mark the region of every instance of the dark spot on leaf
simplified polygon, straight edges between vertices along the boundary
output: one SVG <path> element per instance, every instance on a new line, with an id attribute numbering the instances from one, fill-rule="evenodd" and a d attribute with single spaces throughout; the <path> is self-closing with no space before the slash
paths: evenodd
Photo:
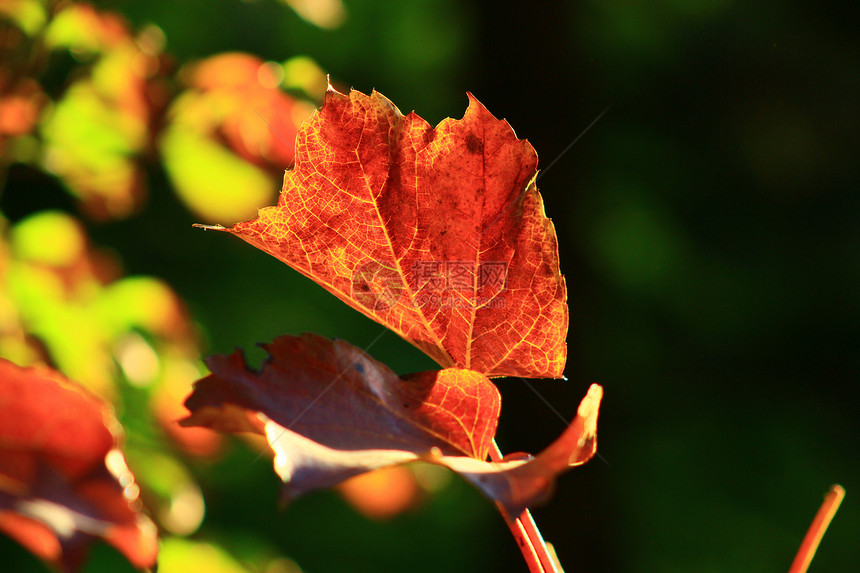
<path id="1" fill-rule="evenodd" d="M 481 141 L 478 137 L 471 133 L 466 139 L 466 145 L 469 151 L 474 154 L 482 153 L 483 149 L 483 145 Z"/>
<path id="2" fill-rule="evenodd" d="M 365 373 L 364 366 L 360 363 L 355 362 L 353 365 L 354 369 L 360 373 L 363 374 Z"/>

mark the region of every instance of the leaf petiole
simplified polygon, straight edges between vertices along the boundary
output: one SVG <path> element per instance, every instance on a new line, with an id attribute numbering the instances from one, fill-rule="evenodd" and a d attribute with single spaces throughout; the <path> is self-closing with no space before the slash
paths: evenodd
<path id="1" fill-rule="evenodd" d="M 563 573 L 563 570 L 554 552 L 550 550 L 543 538 L 530 512 L 527 508 L 516 518 L 512 518 L 500 503 L 495 503 L 508 525 L 518 545 L 529 568 L 530 573 Z M 490 449 L 490 457 L 493 462 L 502 462 L 503 455 L 494 439 Z"/>
<path id="2" fill-rule="evenodd" d="M 813 557 L 824 534 L 841 503 L 845 495 L 845 489 L 836 483 L 830 489 L 826 496 L 802 542 L 788 573 L 805 573 Z"/>

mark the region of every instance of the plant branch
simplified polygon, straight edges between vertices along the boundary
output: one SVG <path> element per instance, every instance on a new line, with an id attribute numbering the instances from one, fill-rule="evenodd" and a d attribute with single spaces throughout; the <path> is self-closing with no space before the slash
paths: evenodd
<path id="1" fill-rule="evenodd" d="M 805 573 L 817 549 L 822 537 L 839 507 L 846 491 L 839 485 L 835 483 L 830 489 L 826 496 L 802 542 L 798 552 L 788 573 Z"/>
<path id="2" fill-rule="evenodd" d="M 500 503 L 495 503 L 508 525 L 518 545 L 529 568 L 530 573 L 563 573 L 563 569 L 553 551 L 550 550 L 543 538 L 529 510 L 525 509 L 520 516 L 512 518 Z M 490 451 L 490 457 L 493 462 L 498 462 L 502 461 L 503 456 L 494 439 Z"/>

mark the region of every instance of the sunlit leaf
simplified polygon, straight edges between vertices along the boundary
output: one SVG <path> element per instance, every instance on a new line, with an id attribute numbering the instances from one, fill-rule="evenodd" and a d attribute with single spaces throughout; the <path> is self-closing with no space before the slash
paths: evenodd
<path id="1" fill-rule="evenodd" d="M 128 27 L 120 16 L 112 13 L 101 12 L 91 5 L 84 3 L 67 3 L 64 8 L 53 17 L 46 30 L 44 40 L 46 45 L 51 48 L 69 48 L 75 53 L 89 55 L 105 51 L 125 40 L 129 37 Z"/>
<path id="2" fill-rule="evenodd" d="M 88 288 L 70 295 L 69 286 L 53 269 L 16 263 L 4 277 L 21 319 L 22 325 L 30 335 L 36 337 L 41 343 L 52 362 L 60 367 L 64 373 L 83 383 L 87 388 L 103 398 L 112 399 L 115 393 L 115 384 L 113 378 L 113 363 L 105 344 L 102 328 L 98 321 L 94 321 L 89 308 L 94 291 L 99 285 L 96 281 L 89 282 Z"/>
<path id="3" fill-rule="evenodd" d="M 370 97 L 353 90 L 348 96 L 329 89 L 324 106 L 299 132 L 295 168 L 286 173 L 278 205 L 261 209 L 258 218 L 225 230 L 278 258 L 317 282 L 349 305 L 394 330 L 445 367 L 468 368 L 491 376 L 562 377 L 566 356 L 565 338 L 568 324 L 565 282 L 559 271 L 556 236 L 535 185 L 537 156 L 529 143 L 518 139 L 508 124 L 495 118 L 472 96 L 463 120 L 446 119 L 434 129 L 413 112 L 404 117 L 392 103 L 375 91 Z"/>
<path id="4" fill-rule="evenodd" d="M 158 335 L 166 336 L 187 334 L 186 320 L 181 303 L 175 292 L 164 282 L 156 278 L 144 276 L 133 276 L 124 278 L 106 285 L 98 303 L 98 315 L 113 331 L 112 336 L 134 329 L 140 329 Z"/>
<path id="5" fill-rule="evenodd" d="M 283 75 L 283 67 L 273 62 L 265 62 L 254 55 L 229 51 L 189 65 L 182 73 L 192 91 L 185 95 L 192 101 L 174 104 L 174 120 L 180 124 L 201 126 L 199 119 L 209 120 L 209 130 L 221 135 L 232 149 L 245 159 L 264 167 L 274 165 L 279 175 L 293 161 L 295 140 L 298 127 L 312 112 L 313 108 L 278 89 Z M 198 117 L 196 122 L 188 117 Z"/>
<path id="6" fill-rule="evenodd" d="M 91 59 L 93 64 L 81 70 L 42 124 L 42 133 L 45 143 L 43 167 L 61 179 L 72 193 L 79 198 L 88 215 L 101 219 L 122 218 L 138 209 L 147 191 L 139 159 L 150 150 L 155 117 L 165 105 L 168 89 L 164 81 L 158 41 L 143 35 L 139 41 L 132 37 L 124 21 L 117 16 L 97 10 L 89 5 L 69 4 L 59 12 L 46 28 L 45 41 L 48 47 L 70 49 L 73 56 Z"/>
<path id="7" fill-rule="evenodd" d="M 209 573 L 249 573 L 249 569 L 245 568 L 234 558 L 218 545 L 211 543 L 192 541 L 175 537 L 170 537 L 164 540 L 159 560 L 159 570 L 167 573 L 187 571 L 205 571 Z"/>
<path id="8" fill-rule="evenodd" d="M 313 110 L 309 104 L 298 101 L 279 89 L 283 72 L 281 66 L 249 54 L 228 52 L 187 65 L 180 73 L 188 87 L 172 104 L 169 111 L 169 123 L 159 143 L 165 166 L 180 197 L 197 216 L 209 221 L 222 220 L 226 217 L 250 217 L 275 194 L 277 177 L 293 162 L 295 138 L 298 126 Z"/>
<path id="9" fill-rule="evenodd" d="M 52 211 L 43 211 L 22 219 L 9 231 L 10 250 L 0 241 L 0 293 L 0 355 L 16 357 L 21 364 L 52 363 L 104 399 L 115 399 L 117 381 L 122 377 L 130 384 L 140 387 L 172 387 L 175 395 L 189 391 L 191 382 L 199 375 L 194 365 L 199 359 L 196 336 L 182 303 L 174 291 L 163 281 L 147 276 L 117 277 L 120 273 L 115 261 L 90 246 L 81 224 L 69 215 Z M 212 435 L 202 442 L 213 445 Z M 180 408 L 179 395 L 173 410 Z"/>
<path id="10" fill-rule="evenodd" d="M 86 203 L 92 213 L 107 217 L 120 217 L 129 214 L 135 207 L 143 191 L 142 175 L 132 157 L 143 146 L 147 128 L 143 118 L 122 114 L 118 108 L 106 102 L 87 81 L 71 87 L 42 127 L 46 142 L 44 165 L 46 169 L 60 177 L 71 191 Z"/>
<path id="11" fill-rule="evenodd" d="M 60 267 L 68 267 L 85 257 L 86 238 L 83 228 L 75 219 L 64 213 L 53 211 L 43 211 L 21 221 L 14 227 L 11 239 L 16 257 L 26 261 Z"/>
<path id="12" fill-rule="evenodd" d="M 295 56 L 284 62 L 283 67 L 284 75 L 283 82 L 284 88 L 301 90 L 313 99 L 321 101 L 327 89 L 327 81 L 325 73 L 318 63 L 308 56 Z"/>
<path id="13" fill-rule="evenodd" d="M 208 137 L 179 127 L 172 127 L 162 135 L 161 143 L 164 165 L 178 194 L 183 201 L 197 216 L 209 221 L 219 220 L 228 214 L 241 213 L 250 216 L 273 195 L 272 179 L 260 168 L 245 161 Z"/>
<path id="14" fill-rule="evenodd" d="M 77 570 L 93 541 L 102 538 L 119 550 L 137 567 L 152 567 L 157 551 L 156 530 L 151 521 L 141 513 L 137 485 L 119 449 L 121 427 L 108 406 L 75 384 L 46 368 L 24 369 L 0 359 L 0 529 L 42 558 L 68 571 Z"/>
<path id="15" fill-rule="evenodd" d="M 41 30 L 45 23 L 47 18 L 46 10 L 43 1 L 37 0 L 2 0 L 0 3 L 0 18 L 5 18 L 10 20 L 16 24 L 22 31 L 31 36 Z"/>

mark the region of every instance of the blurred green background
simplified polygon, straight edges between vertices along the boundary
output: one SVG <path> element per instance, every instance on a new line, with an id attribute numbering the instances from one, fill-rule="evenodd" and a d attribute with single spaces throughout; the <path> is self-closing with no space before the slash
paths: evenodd
<path id="1" fill-rule="evenodd" d="M 468 90 L 536 147 L 543 169 L 538 183 L 557 230 L 570 299 L 567 381 L 500 380 L 504 404 L 498 441 L 503 451 L 539 451 L 562 431 L 592 381 L 606 387 L 599 429 L 600 458 L 561 477 L 552 502 L 533 513 L 567 571 L 786 571 L 827 487 L 840 482 L 848 492 L 810 571 L 847 571 L 860 564 L 860 423 L 857 388 L 860 315 L 860 180 L 858 173 L 860 53 L 855 19 L 826 3 L 707 0 L 539 2 L 344 0 L 344 20 L 331 29 L 314 25 L 277 0 L 96 1 L 95 6 L 120 12 L 135 31 L 156 25 L 176 66 L 226 51 L 244 51 L 275 62 L 308 55 L 340 86 L 383 92 L 405 113 L 413 109 L 433 125 L 445 117 L 462 117 Z M 526 571 L 504 522 L 478 493 L 455 478 L 407 512 L 383 521 L 365 519 L 335 492 L 314 493 L 280 512 L 277 507 L 278 484 L 268 461 L 242 445 L 213 460 L 184 462 L 206 499 L 206 518 L 191 539 L 215 544 L 250 571 Z M 203 354 L 225 353 L 240 345 L 256 361 L 263 356 L 253 343 L 305 331 L 346 339 L 402 373 L 434 367 L 416 349 L 366 319 L 281 263 L 231 237 L 190 228 L 199 220 L 174 193 L 172 180 L 158 161 L 147 163 L 148 197 L 134 213 L 114 220 L 82 217 L 92 244 L 112 249 L 125 274 L 157 276 L 173 287 L 201 332 Z M 0 209 L 11 225 L 47 208 L 81 216 L 81 209 L 59 180 L 26 161 L 7 162 Z M 121 557 L 100 546 L 86 571 L 122 570 Z M 19 570 L 40 570 L 37 562 L 5 539 L 0 549 Z M 50 71 L 43 80 L 50 97 L 60 97 L 69 80 Z M 609 110 L 569 151 L 568 146 L 608 106 Z M 66 55 L 47 70 L 78 65 Z"/>

